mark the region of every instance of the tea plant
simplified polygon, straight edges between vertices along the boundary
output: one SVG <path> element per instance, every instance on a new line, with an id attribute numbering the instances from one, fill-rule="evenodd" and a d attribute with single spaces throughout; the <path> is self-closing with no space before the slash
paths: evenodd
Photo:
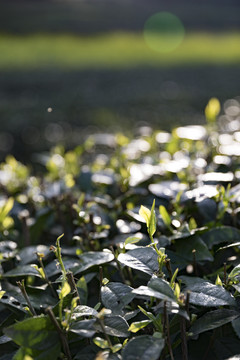
<path id="1" fill-rule="evenodd" d="M 230 122 L 222 129 L 217 119 L 220 108 L 217 99 L 211 99 L 206 109 L 207 125 L 176 128 L 170 133 L 143 128 L 137 138 L 116 134 L 94 135 L 83 144 L 70 151 L 60 147 L 53 149 L 47 157 L 40 154 L 37 174 L 10 156 L 0 166 L 1 203 L 0 208 L 0 274 L 1 278 L 0 299 L 0 360 L 61 359 L 85 360 L 100 359 L 118 360 L 209 359 L 234 359 L 240 357 L 240 312 L 239 308 L 240 278 L 239 252 L 240 247 L 239 194 L 239 131 L 233 130 Z"/>

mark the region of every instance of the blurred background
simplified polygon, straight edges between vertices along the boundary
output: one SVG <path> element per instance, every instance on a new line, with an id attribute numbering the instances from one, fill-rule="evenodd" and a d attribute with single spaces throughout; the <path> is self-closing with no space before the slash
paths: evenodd
<path id="1" fill-rule="evenodd" d="M 120 131 L 128 133 L 140 126 L 149 125 L 157 129 L 170 130 L 175 126 L 204 123 L 204 108 L 210 97 L 217 97 L 223 104 L 234 98 L 236 104 L 240 102 L 240 6 L 239 0 L 76 0 L 1 0 L 0 5 L 0 160 L 4 159 L 7 153 L 12 153 L 20 160 L 29 160 L 34 152 L 50 149 L 55 143 L 62 143 L 67 147 L 76 146 L 88 133 Z"/>

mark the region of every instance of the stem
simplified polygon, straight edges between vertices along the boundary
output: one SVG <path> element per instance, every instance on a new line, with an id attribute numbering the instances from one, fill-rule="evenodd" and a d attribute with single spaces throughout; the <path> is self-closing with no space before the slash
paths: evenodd
<path id="1" fill-rule="evenodd" d="M 168 302 L 164 301 L 164 321 L 165 325 L 166 337 L 169 353 L 171 360 L 174 360 L 172 348 L 171 344 L 170 333 L 169 323 L 167 311 L 167 303 Z"/>
<path id="2" fill-rule="evenodd" d="M 66 270 L 62 260 L 61 252 L 60 241 L 60 239 L 65 235 L 63 234 L 57 238 L 56 243 L 56 248 L 55 253 L 61 268 L 63 276 L 63 280 L 66 280 Z"/>
<path id="3" fill-rule="evenodd" d="M 77 298 L 77 301 L 80 306 L 81 304 L 81 303 L 77 288 L 73 275 L 74 274 L 70 271 L 68 271 L 66 275 L 67 276 L 67 280 L 71 288 L 71 292 L 73 293 L 73 296 Z"/>
<path id="4" fill-rule="evenodd" d="M 185 305 L 185 308 L 187 313 L 189 317 L 189 321 L 187 323 L 188 326 L 190 326 L 190 315 L 189 306 L 190 296 L 190 292 L 188 289 L 187 294 Z"/>
<path id="5" fill-rule="evenodd" d="M 44 273 L 45 280 L 49 286 L 51 290 L 53 296 L 58 298 L 58 296 L 56 290 L 54 288 L 52 283 L 49 279 L 46 273 L 44 265 L 42 260 L 42 256 L 38 253 L 36 253 L 38 258 L 38 260 L 42 269 L 43 269 L 43 273 Z"/>
<path id="6" fill-rule="evenodd" d="M 207 356 L 209 352 L 209 351 L 211 348 L 214 342 L 216 334 L 216 331 L 214 330 L 209 342 L 208 346 L 205 353 L 203 357 L 203 360 L 208 359 L 208 356 Z"/>
<path id="7" fill-rule="evenodd" d="M 123 273 L 121 266 L 115 254 L 113 246 L 111 244 L 110 249 L 114 256 L 114 261 L 115 259 L 119 272 L 120 276 L 124 284 L 126 284 L 126 280 Z"/>
<path id="8" fill-rule="evenodd" d="M 103 282 L 103 270 L 102 266 L 99 266 L 99 280 L 100 284 L 99 291 L 99 302 L 101 302 L 101 290 Z"/>
<path id="9" fill-rule="evenodd" d="M 29 217 L 29 212 L 26 210 L 22 210 L 19 217 L 20 219 L 22 224 L 22 228 L 24 237 L 24 244 L 25 246 L 29 246 L 31 243 L 29 227 L 28 226 L 27 221 Z"/>
<path id="10" fill-rule="evenodd" d="M 186 322 L 185 318 L 181 317 L 180 319 L 180 323 L 181 339 L 182 356 L 182 360 L 188 360 L 188 349 L 187 344 L 186 327 Z"/>
<path id="11" fill-rule="evenodd" d="M 99 266 L 99 276 L 100 288 L 102 286 L 103 280 L 103 270 L 102 266 Z"/>
<path id="12" fill-rule="evenodd" d="M 149 234 L 150 238 L 151 241 L 154 247 L 154 248 L 158 255 L 159 255 L 159 251 L 154 240 L 152 235 Z"/>
<path id="13" fill-rule="evenodd" d="M 133 288 L 134 288 L 134 284 L 132 272 L 131 268 L 127 266 L 126 268 L 130 283 Z"/>
<path id="14" fill-rule="evenodd" d="M 71 354 L 70 351 L 68 344 L 68 342 L 65 334 L 59 325 L 59 324 L 53 312 L 51 307 L 48 307 L 46 310 L 46 312 L 48 315 L 50 319 L 58 333 L 63 347 L 63 350 L 68 360 L 72 360 Z"/>
<path id="15" fill-rule="evenodd" d="M 226 263 L 222 264 L 224 265 L 224 284 L 226 287 L 227 283 L 227 276 Z"/>
<path id="16" fill-rule="evenodd" d="M 28 305 L 30 311 L 32 315 L 33 316 L 37 316 L 37 315 L 33 306 L 32 305 L 28 295 L 25 288 L 24 281 L 23 279 L 22 281 L 18 281 L 16 282 L 22 293 L 22 294 L 24 297 Z"/>
<path id="17" fill-rule="evenodd" d="M 164 305 L 163 317 L 162 322 L 163 334 L 166 335 L 166 317 L 167 313 L 166 302 L 165 300 Z"/>
<path id="18" fill-rule="evenodd" d="M 98 321 L 102 331 L 103 332 L 106 339 L 110 348 L 112 348 L 112 344 L 110 339 L 108 335 L 105 331 L 104 324 L 102 320 L 98 318 Z"/>
<path id="19" fill-rule="evenodd" d="M 62 323 L 63 319 L 62 313 L 63 303 L 63 298 L 61 298 L 59 302 L 59 315 L 60 323 Z"/>
<path id="20" fill-rule="evenodd" d="M 198 276 L 197 262 L 196 259 L 196 250 L 194 249 L 192 250 L 193 258 L 193 265 L 195 276 Z"/>
<path id="21" fill-rule="evenodd" d="M 159 273 L 158 277 L 163 277 L 162 266 L 163 268 L 164 261 L 166 257 L 164 254 L 163 255 L 159 249 L 158 249 L 156 244 L 154 240 L 152 235 L 149 232 L 149 236 L 151 240 L 151 244 L 152 243 L 155 250 L 158 256 Z"/>
<path id="22" fill-rule="evenodd" d="M 64 265 L 62 259 L 61 253 L 60 240 L 64 235 L 65 234 L 63 234 L 59 236 L 56 241 L 56 249 L 54 246 L 54 251 L 60 265 L 63 277 L 62 282 L 62 288 L 64 285 L 65 281 L 67 281 L 67 273 Z M 62 322 L 62 314 L 63 302 L 63 298 L 60 298 L 59 307 L 59 317 L 61 324 Z"/>
<path id="23" fill-rule="evenodd" d="M 171 265 L 171 261 L 168 257 L 165 261 L 165 265 L 167 270 L 168 271 L 170 280 L 171 280 L 173 275 L 172 272 Z"/>

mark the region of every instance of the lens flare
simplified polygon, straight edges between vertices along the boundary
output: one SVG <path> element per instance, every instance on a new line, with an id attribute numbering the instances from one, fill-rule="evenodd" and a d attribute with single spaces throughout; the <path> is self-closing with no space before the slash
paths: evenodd
<path id="1" fill-rule="evenodd" d="M 144 30 L 144 38 L 148 46 L 153 50 L 161 53 L 165 53 L 170 52 L 176 49 L 180 45 L 184 38 L 185 32 L 184 27 L 182 23 L 178 17 L 171 13 L 167 12 L 160 12 L 153 15 L 145 21 Z"/>

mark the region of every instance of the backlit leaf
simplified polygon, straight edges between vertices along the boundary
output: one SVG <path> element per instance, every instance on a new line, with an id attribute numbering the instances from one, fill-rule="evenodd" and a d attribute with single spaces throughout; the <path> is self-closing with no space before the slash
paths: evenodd
<path id="1" fill-rule="evenodd" d="M 67 281 L 65 281 L 63 287 L 61 289 L 59 296 L 60 299 L 62 299 L 68 295 L 71 291 L 71 288 Z"/>
<path id="2" fill-rule="evenodd" d="M 105 349 L 109 347 L 109 345 L 107 341 L 99 337 L 97 337 L 93 339 L 93 342 L 99 347 L 103 349 Z"/>
<path id="3" fill-rule="evenodd" d="M 144 219 L 147 226 L 147 228 L 149 228 L 151 213 L 151 211 L 147 208 L 145 206 L 141 205 L 139 212 L 139 215 Z"/>
<path id="4" fill-rule="evenodd" d="M 155 206 L 155 201 L 154 199 L 151 209 L 150 218 L 149 227 L 148 232 L 149 230 L 149 235 L 152 236 L 155 234 L 156 230 L 156 223 Z"/>
<path id="5" fill-rule="evenodd" d="M 160 204 L 159 211 L 165 225 L 168 227 L 172 226 L 171 225 L 171 219 L 165 207 L 161 205 Z"/>
<path id="6" fill-rule="evenodd" d="M 137 332 L 148 325 L 148 324 L 152 323 L 152 320 L 142 320 L 144 321 L 133 322 L 130 326 L 128 330 L 131 332 L 135 333 Z"/>

